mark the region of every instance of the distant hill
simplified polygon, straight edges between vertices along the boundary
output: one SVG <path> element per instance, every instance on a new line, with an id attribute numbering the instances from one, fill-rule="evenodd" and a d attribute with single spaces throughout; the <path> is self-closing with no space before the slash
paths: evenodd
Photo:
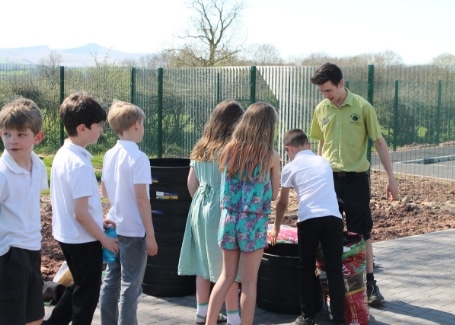
<path id="1" fill-rule="evenodd" d="M 95 66 L 95 59 L 99 62 L 119 63 L 125 60 L 138 60 L 142 57 L 152 53 L 130 53 L 113 50 L 96 44 L 88 44 L 84 46 L 70 49 L 51 49 L 46 45 L 30 47 L 13 48 L 5 49 L 0 48 L 0 63 L 27 64 L 40 64 L 42 60 L 48 60 L 52 51 L 61 55 L 61 65 L 71 67 Z"/>

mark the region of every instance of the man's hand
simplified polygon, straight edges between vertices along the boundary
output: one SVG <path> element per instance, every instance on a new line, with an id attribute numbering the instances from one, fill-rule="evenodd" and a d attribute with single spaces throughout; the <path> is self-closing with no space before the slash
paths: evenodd
<path id="1" fill-rule="evenodd" d="M 399 190 L 398 187 L 396 180 L 394 178 L 390 178 L 386 185 L 386 198 L 391 201 L 392 201 L 395 199 L 397 199 Z"/>

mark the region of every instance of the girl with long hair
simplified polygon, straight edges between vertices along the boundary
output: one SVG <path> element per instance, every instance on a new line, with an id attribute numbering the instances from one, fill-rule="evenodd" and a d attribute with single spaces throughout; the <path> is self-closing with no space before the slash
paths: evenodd
<path id="1" fill-rule="evenodd" d="M 278 152 L 273 149 L 276 118 L 276 112 L 273 106 L 264 102 L 258 102 L 249 106 L 236 127 L 231 139 L 222 152 L 219 162 L 222 173 L 221 194 L 221 218 L 218 233 L 218 243 L 223 253 L 223 265 L 221 274 L 213 289 L 209 302 L 209 307 L 206 325 L 215 325 L 217 321 L 217 316 L 222 306 L 224 299 L 236 277 L 240 265 L 240 277 L 242 290 L 240 299 L 241 325 L 249 325 L 253 323 L 256 300 L 256 292 L 258 272 L 264 249 L 267 245 L 267 227 L 269 215 L 271 211 L 271 201 L 276 198 L 279 190 L 280 174 L 280 158 Z"/>
<path id="2" fill-rule="evenodd" d="M 211 286 L 218 278 L 221 272 L 222 264 L 222 253 L 217 244 L 217 233 L 221 215 L 220 204 L 220 196 L 221 174 L 219 169 L 218 160 L 221 152 L 230 139 L 235 126 L 243 114 L 243 110 L 238 102 L 234 100 L 224 100 L 216 106 L 210 118 L 205 125 L 203 135 L 194 146 L 190 156 L 191 163 L 187 183 L 192 200 L 185 230 L 178 267 L 178 275 L 196 275 L 196 307 L 195 324 L 205 324 Z M 217 322 L 227 322 L 233 325 L 240 325 L 238 287 L 238 283 L 234 282 L 228 292 L 225 299 L 226 305 L 227 317 L 222 314 L 217 314 Z"/>

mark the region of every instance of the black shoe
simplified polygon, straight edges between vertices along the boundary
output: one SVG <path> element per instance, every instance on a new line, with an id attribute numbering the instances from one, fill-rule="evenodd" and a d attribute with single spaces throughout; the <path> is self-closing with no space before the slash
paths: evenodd
<path id="1" fill-rule="evenodd" d="M 314 319 L 312 318 L 305 318 L 305 317 L 301 315 L 295 320 L 294 324 L 297 325 L 315 325 Z"/>
<path id="2" fill-rule="evenodd" d="M 379 306 L 383 304 L 384 300 L 384 298 L 380 292 L 378 287 L 376 284 L 376 280 L 372 280 L 374 281 L 367 281 L 367 292 L 368 304 L 371 306 Z"/>

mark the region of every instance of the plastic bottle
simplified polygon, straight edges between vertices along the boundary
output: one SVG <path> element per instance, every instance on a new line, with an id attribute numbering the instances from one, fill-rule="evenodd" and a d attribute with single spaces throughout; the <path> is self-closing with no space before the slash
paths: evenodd
<path id="1" fill-rule="evenodd" d="M 103 247 L 103 261 L 107 263 L 111 263 L 111 262 L 115 261 L 115 254 L 109 250 L 107 248 Z M 105 229 L 105 234 L 110 237 L 115 238 L 117 237 L 116 231 L 114 227 L 112 225 Z"/>

